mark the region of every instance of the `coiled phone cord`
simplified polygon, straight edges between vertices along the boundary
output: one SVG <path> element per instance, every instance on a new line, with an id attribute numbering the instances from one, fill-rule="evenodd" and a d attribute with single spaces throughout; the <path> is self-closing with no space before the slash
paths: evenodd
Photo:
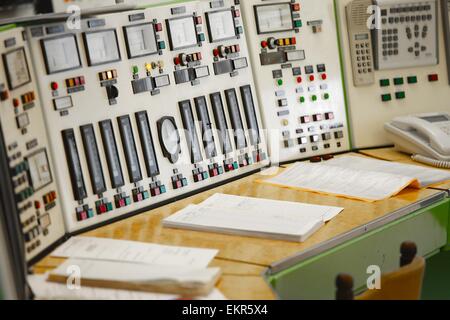
<path id="1" fill-rule="evenodd" d="M 432 166 L 434 167 L 446 169 L 450 169 L 450 161 L 446 161 L 433 159 L 432 158 L 416 154 L 411 157 L 414 161 Z"/>

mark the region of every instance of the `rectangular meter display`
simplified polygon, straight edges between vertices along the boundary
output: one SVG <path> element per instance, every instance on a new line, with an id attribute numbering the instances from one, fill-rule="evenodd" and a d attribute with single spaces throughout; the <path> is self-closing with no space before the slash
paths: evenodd
<path id="1" fill-rule="evenodd" d="M 50 74 L 66 71 L 74 69 L 81 67 L 81 63 L 79 55 L 78 46 L 75 35 L 74 34 L 70 34 L 62 36 L 46 39 L 42 39 L 41 42 L 47 73 Z"/>
<path id="2" fill-rule="evenodd" d="M 124 27 L 124 32 L 127 49 L 128 57 L 129 59 L 139 57 L 150 55 L 158 53 L 158 48 L 157 44 L 156 35 L 153 23 L 142 24 L 129 26 Z"/>
<path id="3" fill-rule="evenodd" d="M 258 34 L 271 33 L 293 30 L 294 28 L 291 9 L 291 4 L 288 2 L 287 3 L 259 5 L 254 7 Z"/>
<path id="4" fill-rule="evenodd" d="M 121 59 L 117 39 L 116 30 L 112 29 L 108 30 L 104 30 L 91 32 L 83 34 L 86 50 L 87 57 L 89 66 L 93 66 L 118 61 Z"/>
<path id="5" fill-rule="evenodd" d="M 172 51 L 180 49 L 185 48 L 193 47 L 198 45 L 198 39 L 193 16 L 189 16 L 185 17 L 177 18 L 167 20 L 167 26 L 170 46 Z"/>
<path id="6" fill-rule="evenodd" d="M 24 48 L 20 48 L 3 55 L 4 68 L 5 68 L 8 81 L 9 89 L 13 90 L 26 84 L 30 82 L 31 80 L 28 64 L 26 57 Z"/>
<path id="7" fill-rule="evenodd" d="M 236 29 L 233 15 L 231 10 L 221 10 L 223 11 L 210 12 L 206 13 L 206 17 L 209 35 L 210 42 L 216 42 L 236 38 Z"/>

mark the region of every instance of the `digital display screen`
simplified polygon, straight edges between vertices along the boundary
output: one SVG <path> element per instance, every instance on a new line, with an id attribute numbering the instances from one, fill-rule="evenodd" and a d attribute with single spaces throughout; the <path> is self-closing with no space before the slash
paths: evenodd
<path id="1" fill-rule="evenodd" d="M 250 142 L 252 145 L 256 145 L 260 143 L 259 128 L 255 108 L 252 92 L 250 85 L 247 85 L 240 88 L 240 90 L 244 107 L 247 122 L 247 126 L 250 130 L 249 131 Z"/>
<path id="2" fill-rule="evenodd" d="M 211 42 L 215 42 L 229 39 L 236 38 L 236 31 L 235 27 L 234 18 L 231 10 L 225 10 L 219 11 L 206 13 L 207 23 L 209 33 L 209 37 Z"/>
<path id="3" fill-rule="evenodd" d="M 47 73 L 50 74 L 75 69 L 81 67 L 81 63 L 79 55 L 78 46 L 75 35 L 71 34 L 49 39 L 45 39 L 41 40 L 41 43 L 46 65 Z"/>
<path id="4" fill-rule="evenodd" d="M 268 33 L 272 33 L 284 31 L 293 30 L 294 28 L 291 9 L 291 3 L 287 2 L 286 3 L 274 4 L 262 5 L 254 6 L 258 34 Z"/>
<path id="5" fill-rule="evenodd" d="M 178 18 L 167 20 L 167 25 L 168 29 L 169 39 L 171 50 L 176 50 L 184 48 L 193 47 L 198 45 L 197 33 L 195 26 L 194 19 L 191 15 L 186 17 Z"/>
<path id="6" fill-rule="evenodd" d="M 32 81 L 30 75 L 27 61 L 24 48 L 20 48 L 3 55 L 4 68 L 5 68 L 8 81 L 9 89 L 13 90 L 26 84 Z"/>
<path id="7" fill-rule="evenodd" d="M 191 153 L 191 162 L 194 164 L 199 162 L 203 160 L 198 139 L 191 107 L 191 104 L 189 100 L 184 100 L 186 101 L 179 102 L 180 111 L 182 119 L 183 124 L 187 134 L 186 136 L 189 149 Z"/>
<path id="8" fill-rule="evenodd" d="M 148 24 L 143 24 L 124 27 L 125 40 L 126 40 L 128 56 L 130 59 L 133 58 L 145 56 L 153 54 L 158 53 L 158 48 L 157 43 L 156 36 L 153 23 L 146 23 Z"/>
<path id="9" fill-rule="evenodd" d="M 87 197 L 87 194 L 84 182 L 83 175 L 76 142 L 74 131 L 73 129 L 68 129 L 63 131 L 62 132 L 63 142 L 69 170 L 75 200 L 80 201 Z"/>
<path id="10" fill-rule="evenodd" d="M 359 34 L 355 35 L 355 40 L 357 41 L 368 40 L 369 38 L 369 37 L 368 33 L 363 33 L 365 34 Z"/>
<path id="11" fill-rule="evenodd" d="M 148 176 L 151 177 L 157 176 L 160 173 L 157 160 L 151 131 L 147 113 L 146 111 L 142 111 L 135 114 L 138 127 L 141 144 L 145 160 L 146 167 Z"/>
<path id="12" fill-rule="evenodd" d="M 437 116 L 433 116 L 421 117 L 421 119 L 431 123 L 442 122 L 446 122 L 450 120 L 447 116 L 443 115 L 435 115 Z"/>
<path id="13" fill-rule="evenodd" d="M 138 157 L 132 128 L 131 123 L 129 116 L 123 116 L 118 118 L 118 123 L 122 140 L 122 143 L 125 153 L 130 180 L 130 182 L 134 183 L 142 180 L 142 176 Z"/>
<path id="14" fill-rule="evenodd" d="M 83 34 L 89 66 L 93 66 L 113 62 L 120 60 L 120 54 L 117 39 L 116 31 L 113 29 L 109 30 L 105 30 L 86 33 Z"/>
<path id="15" fill-rule="evenodd" d="M 226 99 L 229 113 L 232 125 L 234 131 L 235 141 L 237 149 L 241 149 L 247 147 L 247 144 L 245 136 L 243 124 L 239 108 L 238 101 L 235 89 L 230 89 L 225 91 Z"/>
<path id="16" fill-rule="evenodd" d="M 103 175 L 103 171 L 99 154 L 96 140 L 93 125 L 86 125 L 81 127 L 80 127 L 87 163 L 88 161 L 88 169 L 90 174 L 91 182 L 94 193 L 98 195 L 106 191 L 106 187 Z"/>
<path id="17" fill-rule="evenodd" d="M 104 120 L 99 123 L 100 128 L 105 152 L 108 165 L 111 182 L 113 188 L 118 188 L 124 185 L 123 173 L 121 168 L 121 164 L 117 148 L 116 141 L 112 124 L 111 120 Z"/>
<path id="18" fill-rule="evenodd" d="M 223 103 L 220 92 L 211 93 L 210 97 L 215 120 L 216 124 L 216 128 L 218 129 L 220 142 L 222 147 L 223 155 L 228 153 L 233 152 L 230 139 L 228 132 L 228 127 L 223 107 Z"/>
<path id="19" fill-rule="evenodd" d="M 52 177 L 50 167 L 48 160 L 47 154 L 45 149 L 39 151 L 28 157 L 27 156 L 27 160 L 29 167 L 29 175 L 33 189 L 35 192 L 39 190 L 52 182 Z"/>
<path id="20" fill-rule="evenodd" d="M 208 159 L 215 157 L 217 155 L 214 137 L 213 133 L 213 129 L 210 118 L 206 102 L 206 98 L 203 96 L 194 98 L 197 114 L 198 119 L 200 122 L 202 130 L 202 139 L 205 152 Z"/>

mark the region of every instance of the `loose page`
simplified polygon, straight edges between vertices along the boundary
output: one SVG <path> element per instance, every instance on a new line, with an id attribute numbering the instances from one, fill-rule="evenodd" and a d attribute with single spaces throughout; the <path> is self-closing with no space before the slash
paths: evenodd
<path id="1" fill-rule="evenodd" d="M 366 171 L 387 173 L 399 175 L 413 179 L 417 179 L 419 183 L 416 187 L 423 188 L 430 185 L 450 180 L 450 172 L 443 170 L 408 164 L 405 164 L 394 162 L 355 156 L 344 156 L 342 157 L 338 157 L 326 162 L 326 164 L 343 168 L 362 170 Z"/>
<path id="2" fill-rule="evenodd" d="M 56 249 L 51 255 L 55 257 L 92 259 L 141 263 L 155 265 L 182 266 L 197 267 L 199 268 L 208 266 L 219 250 L 204 249 L 163 245 L 131 241 L 79 236 L 80 237 L 73 237 Z"/>
<path id="3" fill-rule="evenodd" d="M 395 174 L 355 169 L 351 169 L 344 167 L 345 162 L 353 159 L 343 160 L 343 166 L 329 165 L 328 162 L 320 163 L 299 162 L 294 164 L 277 176 L 264 180 L 259 181 L 279 186 L 334 195 L 371 202 L 385 199 L 395 195 L 405 188 L 410 185 L 418 184 L 417 180 L 413 178 Z"/>

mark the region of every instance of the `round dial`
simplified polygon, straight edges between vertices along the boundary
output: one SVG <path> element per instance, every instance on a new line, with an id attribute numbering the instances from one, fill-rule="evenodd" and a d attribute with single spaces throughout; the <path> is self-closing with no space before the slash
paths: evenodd
<path id="1" fill-rule="evenodd" d="M 164 154 L 172 163 L 177 163 L 180 151 L 180 137 L 174 119 L 170 117 L 165 117 L 158 122 L 160 141 Z"/>

